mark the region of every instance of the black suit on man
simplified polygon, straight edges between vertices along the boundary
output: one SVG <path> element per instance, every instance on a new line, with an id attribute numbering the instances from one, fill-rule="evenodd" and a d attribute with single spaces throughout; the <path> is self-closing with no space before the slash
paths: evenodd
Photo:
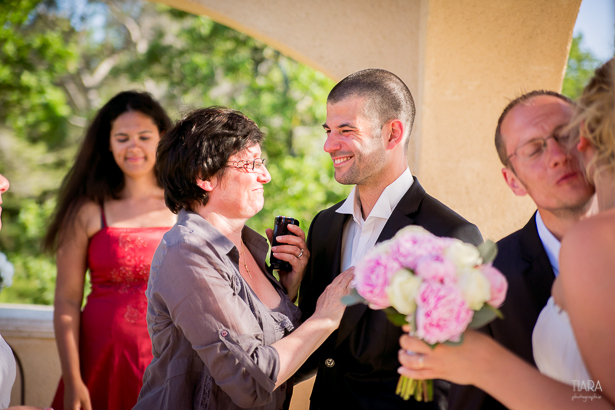
<path id="1" fill-rule="evenodd" d="M 504 346 L 529 363 L 535 366 L 532 351 L 532 333 L 539 314 L 548 301 L 555 276 L 544 247 L 539 237 L 536 225 L 536 213 L 524 227 L 498 242 L 498 255 L 493 264 L 506 276 L 509 286 L 505 302 L 500 309 L 504 316 L 504 320 L 497 319 L 488 325 L 483 330 Z M 449 395 L 449 410 L 497 410 L 507 408 L 483 391 L 473 386 L 452 385 Z"/>
<path id="2" fill-rule="evenodd" d="M 404 401 L 394 393 L 399 376 L 397 372 L 398 362 L 399 339 L 402 334 L 401 328 L 391 325 L 383 312 L 372 310 L 361 304 L 348 307 L 342 319 L 339 329 L 333 333 L 302 369 L 298 378 L 317 368 L 317 377 L 311 398 L 310 409 L 436 409 L 438 399 L 445 401 L 441 404 L 446 407 L 446 392 L 449 383 L 441 382 L 436 383 L 435 401 L 431 403 L 419 403 L 412 400 Z M 342 202 L 321 212 L 314 218 L 309 231 L 307 243 L 311 256 L 300 290 L 300 306 L 304 318 L 311 316 L 314 311 L 317 299 L 324 290 L 340 272 L 343 227 L 350 215 L 336 213 Z M 377 242 L 389 239 L 402 228 L 408 225 L 418 225 L 439 236 L 455 237 L 474 244 L 482 243 L 482 239 L 478 228 L 426 193 L 415 177 L 413 184 L 395 208 L 380 235 Z"/>

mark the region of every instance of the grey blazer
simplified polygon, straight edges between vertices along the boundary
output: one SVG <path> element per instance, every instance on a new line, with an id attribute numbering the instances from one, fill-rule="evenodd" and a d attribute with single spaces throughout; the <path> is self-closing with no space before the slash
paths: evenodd
<path id="1" fill-rule="evenodd" d="M 269 309 L 262 303 L 240 275 L 238 269 L 239 253 L 233 243 L 199 215 L 191 212 L 181 211 L 176 224 L 163 238 L 153 258 L 148 286 L 146 293 L 148 300 L 147 323 L 153 347 L 153 360 L 144 373 L 144 384 L 134 409 L 232 409 L 245 408 L 277 410 L 288 406 L 292 387 L 288 382 L 274 391 L 279 369 L 279 355 L 271 344 L 288 334 L 299 324 L 300 311 L 289 299 L 281 285 L 269 272 L 265 264 L 265 258 L 268 248 L 266 240 L 246 226 L 242 233 L 244 242 L 283 300 L 276 309 Z"/>

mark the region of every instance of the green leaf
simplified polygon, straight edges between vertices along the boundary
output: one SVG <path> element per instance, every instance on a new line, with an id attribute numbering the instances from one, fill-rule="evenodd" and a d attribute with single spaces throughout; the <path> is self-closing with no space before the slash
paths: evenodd
<path id="1" fill-rule="evenodd" d="M 493 241 L 488 239 L 477 247 L 480 255 L 482 259 L 484 264 L 490 263 L 494 260 L 497 255 L 497 245 Z"/>
<path id="2" fill-rule="evenodd" d="M 487 304 L 485 304 L 486 307 L 494 312 L 494 313 L 498 318 L 503 320 L 504 318 L 504 316 L 500 310 L 491 305 Z"/>
<path id="3" fill-rule="evenodd" d="M 361 303 L 367 304 L 367 301 L 359 294 L 358 293 L 355 288 L 351 288 L 350 293 L 350 294 L 343 297 L 342 297 L 341 301 L 344 305 L 349 306 L 350 306 Z"/>
<path id="4" fill-rule="evenodd" d="M 492 321 L 498 316 L 496 313 L 497 309 L 494 310 L 494 308 L 487 304 L 484 304 L 482 308 L 478 311 L 474 312 L 472 321 L 468 326 L 468 328 L 475 329 L 481 328 Z"/>
<path id="5" fill-rule="evenodd" d="M 396 326 L 401 326 L 409 323 L 406 319 L 406 315 L 400 313 L 395 309 L 393 307 L 389 307 L 383 310 L 387 316 L 388 320 L 393 324 Z"/>

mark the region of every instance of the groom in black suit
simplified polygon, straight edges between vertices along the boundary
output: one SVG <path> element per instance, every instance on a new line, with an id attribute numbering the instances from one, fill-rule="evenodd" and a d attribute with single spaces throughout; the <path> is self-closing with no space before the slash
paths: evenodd
<path id="1" fill-rule="evenodd" d="M 333 160 L 336 180 L 341 184 L 355 185 L 348 199 L 320 212 L 312 221 L 307 243 L 311 256 L 301 287 L 299 304 L 305 318 L 314 312 L 317 299 L 326 287 L 341 272 L 351 267 L 377 243 L 391 238 L 399 230 L 408 225 L 419 225 L 438 236 L 454 237 L 477 245 L 483 241 L 478 228 L 425 192 L 416 178 L 412 176 L 407 164 L 407 149 L 415 114 L 414 102 L 411 93 L 401 79 L 386 70 L 368 69 L 350 75 L 337 84 L 328 96 L 325 129 L 327 136 L 324 148 Z M 434 403 L 420 403 L 413 400 L 404 401 L 395 394 L 399 364 L 397 356 L 402 329 L 391 324 L 383 312 L 368 309 L 366 305 L 357 305 L 347 308 L 339 327 L 303 367 L 302 372 L 318 369 L 310 404 L 310 409 L 429 409 L 446 408 L 448 383 L 436 381 Z"/>
<path id="2" fill-rule="evenodd" d="M 505 181 L 517 196 L 530 195 L 538 209 L 525 227 L 498 242 L 499 252 L 494 264 L 507 278 L 509 286 L 505 303 L 500 309 L 504 315 L 504 320 L 495 319 L 484 330 L 500 343 L 531 364 L 535 365 L 532 350 L 532 331 L 540 313 L 550 297 L 552 284 L 559 271 L 558 261 L 560 241 L 565 232 L 589 211 L 593 190 L 581 173 L 574 148 L 567 144 L 566 128 L 572 113 L 572 102 L 566 97 L 551 91 L 533 91 L 513 100 L 505 109 L 499 118 L 495 139 L 497 151 L 504 167 L 502 171 Z M 452 385 L 449 396 L 449 410 L 506 409 L 503 405 L 484 392 L 472 386 Z"/>

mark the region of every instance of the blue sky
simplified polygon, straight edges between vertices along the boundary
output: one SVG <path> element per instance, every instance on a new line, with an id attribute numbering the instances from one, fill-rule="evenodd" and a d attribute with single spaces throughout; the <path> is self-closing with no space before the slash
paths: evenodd
<path id="1" fill-rule="evenodd" d="M 595 57 L 604 62 L 613 57 L 615 48 L 615 0 L 583 0 L 580 9 L 574 29 L 574 35 L 578 34 L 579 32 L 583 34 L 583 41 L 581 44 L 581 48 L 591 52 Z"/>

